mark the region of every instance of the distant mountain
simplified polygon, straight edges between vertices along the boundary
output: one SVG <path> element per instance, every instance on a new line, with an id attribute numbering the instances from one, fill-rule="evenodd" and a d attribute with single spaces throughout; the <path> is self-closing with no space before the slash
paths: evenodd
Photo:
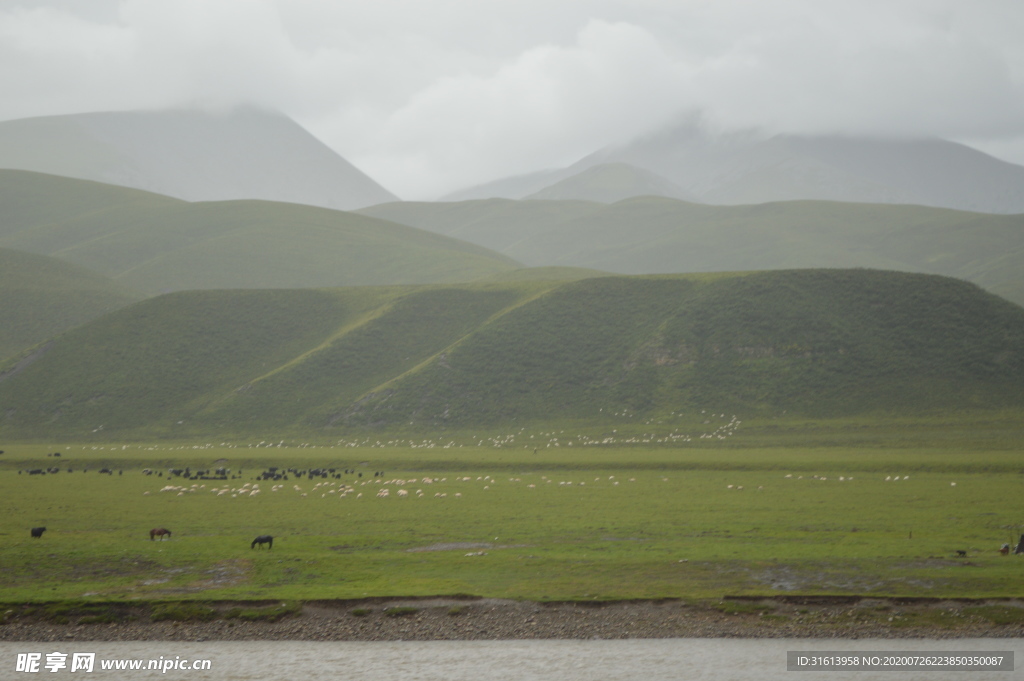
<path id="1" fill-rule="evenodd" d="M 570 176 L 523 198 L 538 200 L 564 200 L 571 199 L 610 203 L 632 197 L 649 195 L 670 197 L 685 200 L 695 200 L 692 195 L 664 178 L 653 173 L 625 163 L 607 163 L 593 166 L 579 173 Z"/>
<path id="2" fill-rule="evenodd" d="M 695 196 L 667 179 L 652 172 L 627 163 L 615 162 L 590 164 L 582 162 L 568 168 L 543 171 L 504 179 L 455 192 L 441 198 L 439 202 L 454 202 L 497 198 L 549 200 L 580 200 L 611 203 L 627 198 L 647 195 L 664 196 L 686 200 L 696 200 Z"/>
<path id="3" fill-rule="evenodd" d="M 190 201 L 257 199 L 305 204 L 345 210 L 398 199 L 286 116 L 252 108 L 242 108 L 223 114 L 184 110 L 107 112 L 32 118 L 0 122 L 0 168 L 22 169 L 142 189 Z"/>
<path id="4" fill-rule="evenodd" d="M 438 202 L 456 202 L 497 198 L 520 199 L 540 191 L 580 171 L 569 168 L 537 171 L 532 173 L 504 178 L 452 192 L 439 198 Z"/>
<path id="5" fill-rule="evenodd" d="M 180 289 L 221 288 L 286 288 L 469 281 L 520 268 L 517 262 L 479 246 L 415 228 L 361 215 L 300 204 L 248 200 L 192 203 L 142 191 L 81 180 L 16 170 L 0 170 L 0 246 L 56 257 L 100 273 L 147 296 Z"/>
<path id="6" fill-rule="evenodd" d="M 682 126 L 623 146 L 599 151 L 566 168 L 501 180 L 450 194 L 446 199 L 457 200 L 497 197 L 524 198 L 593 167 L 611 163 L 623 163 L 652 172 L 689 194 L 690 199 L 717 205 L 735 205 L 794 200 L 829 200 L 850 202 L 912 204 L 991 213 L 1024 213 L 1024 167 L 999 160 L 967 146 L 935 138 L 901 139 L 831 136 L 768 136 L 752 132 L 712 135 L 691 126 Z"/>
<path id="7" fill-rule="evenodd" d="M 746 416 L 782 414 L 828 417 L 880 413 L 895 416 L 967 409 L 1017 409 L 1024 406 L 1024 310 L 973 285 L 946 277 L 867 270 L 803 270 L 755 273 L 480 283 L 448 286 L 239 291 L 187 291 L 145 300 L 63 334 L 9 374 L 13 362 L 0 363 L 0 434 L 4 437 L 182 437 L 203 434 L 224 437 L 376 431 L 423 431 L 561 422 L 606 424 L 609 413 L 627 411 L 637 420 L 705 409 Z"/>
<path id="8" fill-rule="evenodd" d="M 142 298 L 105 277 L 55 258 L 0 248 L 0 359 L 8 358 L 67 330 L 137 301 Z"/>
<path id="9" fill-rule="evenodd" d="M 640 274 L 755 270 L 823 267 L 864 267 L 940 274 L 969 280 L 1024 306 L 1024 215 L 992 215 L 918 206 L 808 201 L 797 201 L 737 206 L 711 206 L 655 197 L 640 197 L 608 205 L 578 201 L 517 201 L 498 199 L 452 203 L 393 203 L 363 209 L 362 213 L 453 236 L 491 248 L 529 266 L 572 266 L 625 274 Z"/>

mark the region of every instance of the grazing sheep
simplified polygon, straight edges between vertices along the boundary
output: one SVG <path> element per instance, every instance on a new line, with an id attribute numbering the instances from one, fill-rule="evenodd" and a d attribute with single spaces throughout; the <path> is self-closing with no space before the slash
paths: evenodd
<path id="1" fill-rule="evenodd" d="M 31 528 L 30 532 L 32 538 L 40 538 L 47 528 L 45 527 L 37 527 L 35 528 Z"/>

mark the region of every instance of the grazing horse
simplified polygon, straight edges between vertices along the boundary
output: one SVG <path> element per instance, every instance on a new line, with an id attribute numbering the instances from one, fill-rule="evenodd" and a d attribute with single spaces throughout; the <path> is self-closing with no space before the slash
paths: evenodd
<path id="1" fill-rule="evenodd" d="M 164 537 L 169 538 L 171 537 L 171 531 L 165 528 L 155 528 L 150 531 L 150 536 L 151 542 L 156 536 L 160 536 L 162 540 Z"/>
<path id="2" fill-rule="evenodd" d="M 268 545 L 268 550 L 272 548 L 273 541 L 273 537 L 269 535 L 262 535 L 256 537 L 253 541 L 251 545 L 251 549 L 255 547 L 258 543 L 262 547 L 263 543 Z"/>
<path id="3" fill-rule="evenodd" d="M 41 538 L 42 534 L 48 528 L 44 527 L 34 527 L 36 528 L 31 528 L 30 532 L 32 538 Z"/>

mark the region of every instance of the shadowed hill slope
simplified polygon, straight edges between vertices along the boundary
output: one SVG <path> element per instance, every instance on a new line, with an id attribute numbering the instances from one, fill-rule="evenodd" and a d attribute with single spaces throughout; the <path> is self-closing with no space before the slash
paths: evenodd
<path id="1" fill-rule="evenodd" d="M 54 258 L 0 248 L 0 346 L 0 359 L 8 357 L 73 327 L 91 320 L 136 301 L 141 297 L 105 277 Z"/>
<path id="2" fill-rule="evenodd" d="M 1002 409 L 1024 407 L 1024 309 L 962 281 L 936 276 L 862 270 L 799 270 L 760 273 L 480 283 L 452 286 L 360 288 L 326 290 L 181 292 L 144 301 L 69 332 L 0 380 L 0 435 L 10 438 L 68 436 L 168 437 L 201 434 L 232 436 L 400 430 L 417 431 L 559 421 L 601 422 L 603 412 L 627 410 L 640 417 L 668 414 L 681 409 L 709 409 L 745 415 L 799 414 L 822 416 L 885 413 L 896 415 L 959 409 Z"/>

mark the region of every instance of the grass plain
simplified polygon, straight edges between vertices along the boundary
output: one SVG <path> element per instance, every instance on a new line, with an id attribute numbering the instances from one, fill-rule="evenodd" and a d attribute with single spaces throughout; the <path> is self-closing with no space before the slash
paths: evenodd
<path id="1" fill-rule="evenodd" d="M 1021 557 L 999 555 L 1000 544 L 1017 540 L 1024 524 L 1018 501 L 1024 486 L 1020 413 L 885 421 L 741 422 L 730 415 L 693 415 L 685 425 L 690 441 L 657 442 L 670 431 L 665 425 L 610 423 L 605 430 L 564 427 L 489 433 L 465 432 L 442 439 L 405 436 L 311 443 L 8 444 L 0 462 L 0 601 L 171 599 L 335 599 L 398 596 L 470 595 L 547 601 L 721 597 L 725 595 L 864 594 L 881 596 L 1020 597 Z M 273 482 L 253 479 L 270 465 L 283 469 L 335 468 L 342 478 L 297 478 Z M 226 465 L 237 477 L 226 481 L 173 479 L 166 471 L 189 466 L 194 470 Z M 273 534 L 273 550 L 250 549 L 253 536 Z M 150 541 L 148 531 L 155 526 L 173 530 L 170 541 Z M 63 472 L 42 476 L 17 471 L 58 465 Z M 40 540 L 28 536 L 35 525 L 49 528 Z"/>

